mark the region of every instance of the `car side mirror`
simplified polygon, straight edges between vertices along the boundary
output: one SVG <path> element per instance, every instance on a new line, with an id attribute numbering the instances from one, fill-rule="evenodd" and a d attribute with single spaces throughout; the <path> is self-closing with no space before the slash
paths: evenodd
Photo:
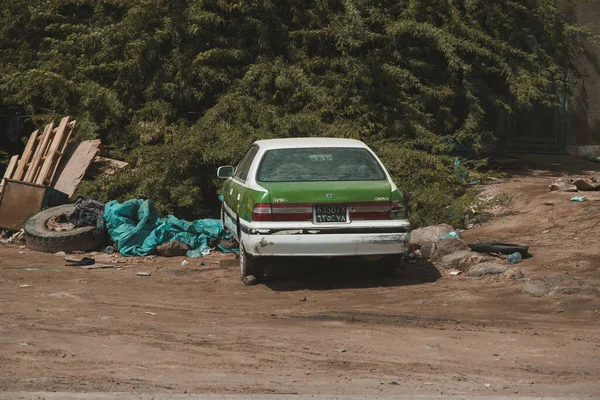
<path id="1" fill-rule="evenodd" d="M 222 166 L 218 168 L 217 172 L 217 176 L 222 179 L 231 178 L 229 177 L 233 176 L 234 168 L 233 166 Z"/>

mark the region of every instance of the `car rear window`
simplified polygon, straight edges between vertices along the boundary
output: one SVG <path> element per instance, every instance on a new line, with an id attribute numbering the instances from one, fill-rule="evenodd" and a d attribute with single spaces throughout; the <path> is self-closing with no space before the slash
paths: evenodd
<path id="1" fill-rule="evenodd" d="M 257 175 L 257 181 L 264 182 L 295 182 L 318 181 L 361 181 L 384 180 L 386 176 L 379 163 L 368 150 L 360 148 L 297 148 L 295 149 L 279 149 L 267 151 L 263 157 Z"/>

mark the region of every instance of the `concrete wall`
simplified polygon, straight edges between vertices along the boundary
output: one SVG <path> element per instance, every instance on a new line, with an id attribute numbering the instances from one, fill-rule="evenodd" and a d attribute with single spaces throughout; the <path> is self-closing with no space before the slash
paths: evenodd
<path id="1" fill-rule="evenodd" d="M 572 88 L 573 93 L 569 100 L 568 104 L 566 152 L 573 155 L 600 155 L 600 44 L 585 42 L 584 47 L 584 53 L 578 56 L 577 65 L 580 75 Z M 574 17 L 577 24 L 584 25 L 600 24 L 600 0 L 592 0 L 580 3 L 574 11 Z"/>

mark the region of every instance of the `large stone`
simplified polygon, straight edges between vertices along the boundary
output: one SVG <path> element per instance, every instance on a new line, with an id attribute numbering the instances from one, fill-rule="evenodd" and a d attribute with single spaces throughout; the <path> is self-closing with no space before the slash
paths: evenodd
<path id="1" fill-rule="evenodd" d="M 445 255 L 441 260 L 441 266 L 446 269 L 451 269 L 458 268 L 462 260 L 472 255 L 472 252 L 469 250 L 461 250 L 451 254 Z"/>
<path id="2" fill-rule="evenodd" d="M 470 277 L 481 277 L 489 275 L 494 275 L 501 274 L 505 273 L 508 269 L 506 266 L 499 264 L 491 262 L 483 262 L 485 263 L 478 264 L 470 268 L 467 274 Z"/>
<path id="3" fill-rule="evenodd" d="M 185 256 L 188 250 L 189 250 L 188 246 L 184 243 L 176 240 L 177 241 L 173 241 L 159 245 L 156 251 L 158 256 L 168 257 Z"/>
<path id="4" fill-rule="evenodd" d="M 509 280 L 519 280 L 524 278 L 524 274 L 523 273 L 520 269 L 516 268 L 512 268 L 508 270 L 503 274 L 504 279 Z"/>
<path id="5" fill-rule="evenodd" d="M 433 262 L 442 260 L 446 256 L 461 251 L 470 251 L 470 247 L 462 240 L 458 238 L 450 238 L 441 240 L 437 244 L 437 248 L 430 258 Z"/>
<path id="6" fill-rule="evenodd" d="M 459 261 L 458 268 L 463 271 L 467 271 L 473 266 L 481 263 L 490 261 L 494 259 L 493 257 L 487 256 L 483 254 L 471 251 L 468 255 Z"/>
<path id="7" fill-rule="evenodd" d="M 430 258 L 436 250 L 437 245 L 440 241 L 440 237 L 453 231 L 452 227 L 446 224 L 439 224 L 441 225 L 430 226 L 417 229 L 411 232 L 409 243 L 411 245 L 418 245 L 421 251 L 422 257 L 426 259 Z"/>

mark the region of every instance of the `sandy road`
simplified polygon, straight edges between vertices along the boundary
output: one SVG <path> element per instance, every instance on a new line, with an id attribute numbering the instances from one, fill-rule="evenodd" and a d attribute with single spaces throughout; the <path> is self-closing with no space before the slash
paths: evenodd
<path id="1" fill-rule="evenodd" d="M 538 207 L 549 194 L 537 184 L 547 178 L 530 177 L 532 189 L 514 204 L 520 212 L 467 232 L 466 239 L 526 241 L 531 244 L 535 257 L 519 264 L 527 279 L 554 274 L 568 275 L 572 287 L 535 298 L 522 292 L 523 281 L 495 279 L 472 280 L 462 275 L 452 277 L 428 264 L 412 265 L 392 278 L 381 278 L 345 264 L 311 263 L 312 269 L 283 273 L 258 286 L 246 287 L 238 281 L 236 268 L 219 268 L 219 255 L 181 267 L 181 259 L 131 260 L 116 265 L 121 268 L 89 271 L 65 266 L 60 257 L 0 245 L 0 382 L 1 400 L 18 396 L 53 399 L 65 393 L 89 393 L 87 399 L 112 399 L 110 393 L 127 393 L 128 398 L 178 398 L 170 396 L 201 395 L 276 395 L 403 396 L 485 396 L 600 398 L 600 305 L 598 293 L 600 261 L 599 235 L 582 235 L 598 218 L 596 203 L 563 204 L 550 209 Z M 505 190 L 523 191 L 523 179 L 506 183 Z M 150 277 L 135 276 L 140 271 L 152 272 Z M 22 268 L 48 268 L 52 270 L 27 270 Z"/>

